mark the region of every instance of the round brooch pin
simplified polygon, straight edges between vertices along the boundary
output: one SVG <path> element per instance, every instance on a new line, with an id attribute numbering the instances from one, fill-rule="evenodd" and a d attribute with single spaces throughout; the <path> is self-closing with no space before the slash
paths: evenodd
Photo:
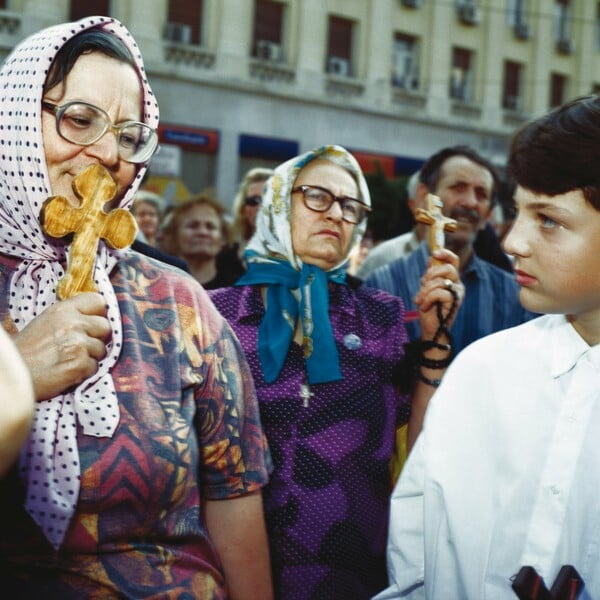
<path id="1" fill-rule="evenodd" d="M 354 350 L 358 349 L 362 346 L 362 342 L 361 338 L 357 335 L 353 333 L 346 335 L 343 340 L 344 346 L 350 350 Z"/>

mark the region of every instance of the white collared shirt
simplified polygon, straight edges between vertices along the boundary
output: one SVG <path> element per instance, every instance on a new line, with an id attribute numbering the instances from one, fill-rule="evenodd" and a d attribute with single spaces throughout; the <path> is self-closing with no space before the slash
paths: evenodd
<path id="1" fill-rule="evenodd" d="M 585 580 L 585 590 L 580 598 L 600 598 L 600 344 L 590 348 L 562 315 L 548 315 L 481 339 L 464 350 L 454 361 L 429 406 L 423 429 L 392 496 L 388 561 L 391 587 L 377 596 L 377 600 L 400 597 L 469 600 L 517 598 L 511 587 L 512 579 L 523 565 L 534 566 L 550 589 L 561 566 L 571 563 Z"/>

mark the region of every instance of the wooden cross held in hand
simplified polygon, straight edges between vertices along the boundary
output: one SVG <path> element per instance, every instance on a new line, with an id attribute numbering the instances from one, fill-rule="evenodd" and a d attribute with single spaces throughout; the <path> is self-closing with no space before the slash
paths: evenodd
<path id="1" fill-rule="evenodd" d="M 81 199 L 81 206 L 73 207 L 66 198 L 61 196 L 51 196 L 44 204 L 41 214 L 42 227 L 45 233 L 53 237 L 61 237 L 73 233 L 73 239 L 68 254 L 66 275 L 58 282 L 57 295 L 59 299 L 64 299 L 86 291 L 98 291 L 92 276 L 99 239 L 103 239 L 112 247 L 118 249 L 125 248 L 133 242 L 137 231 L 136 221 L 127 209 L 116 209 L 107 214 L 103 209 L 104 205 L 115 196 L 117 190 L 115 182 L 106 169 L 98 164 L 93 164 L 76 176 L 73 182 L 74 193 Z"/>
<path id="2" fill-rule="evenodd" d="M 440 198 L 432 194 L 428 194 L 426 198 L 426 209 L 418 208 L 415 217 L 418 222 L 429 226 L 427 242 L 431 254 L 435 250 L 444 248 L 445 242 L 444 231 L 455 231 L 458 223 L 453 219 L 446 217 L 442 214 L 442 202 Z"/>

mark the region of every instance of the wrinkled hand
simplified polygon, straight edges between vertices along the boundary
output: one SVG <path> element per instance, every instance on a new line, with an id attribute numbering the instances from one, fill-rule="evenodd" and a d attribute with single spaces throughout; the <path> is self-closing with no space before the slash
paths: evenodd
<path id="1" fill-rule="evenodd" d="M 434 252 L 429 261 L 428 267 L 421 280 L 421 286 L 414 300 L 419 312 L 421 331 L 421 338 L 428 341 L 433 339 L 439 327 L 439 321 L 436 306 L 437 301 L 442 303 L 442 313 L 445 318 L 451 309 L 454 299 L 449 287 L 456 293 L 457 299 L 456 307 L 452 317 L 447 324 L 448 329 L 453 322 L 457 311 L 463 300 L 465 291 L 458 272 L 459 259 L 454 253 L 446 249 L 442 249 Z M 447 339 L 440 339 L 439 343 L 447 343 Z"/>
<path id="2" fill-rule="evenodd" d="M 106 308 L 103 297 L 96 293 L 83 293 L 56 303 L 35 318 L 20 332 L 13 337 L 14 341 L 31 373 L 36 399 L 41 400 L 51 398 L 77 385 L 96 372 L 98 362 L 106 353 L 105 339 L 109 336 L 111 330 L 109 322 L 105 316 Z"/>

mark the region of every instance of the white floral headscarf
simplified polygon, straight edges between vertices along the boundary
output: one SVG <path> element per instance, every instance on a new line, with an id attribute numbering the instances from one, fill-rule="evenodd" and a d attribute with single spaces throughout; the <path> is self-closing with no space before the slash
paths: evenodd
<path id="1" fill-rule="evenodd" d="M 370 207 L 371 203 L 369 190 L 360 166 L 352 154 L 342 147 L 335 145 L 325 145 L 288 160 L 276 168 L 272 177 L 267 181 L 263 194 L 263 199 L 256 220 L 256 231 L 246 248 L 262 256 L 272 255 L 286 258 L 295 269 L 302 268 L 302 262 L 293 250 L 291 236 L 291 192 L 300 171 L 311 161 L 317 159 L 326 159 L 345 168 L 353 177 L 358 185 L 360 200 Z M 334 270 L 344 265 L 352 251 L 361 241 L 367 226 L 366 218 L 355 227 L 348 251 L 342 262 L 334 267 Z"/>
<path id="2" fill-rule="evenodd" d="M 158 106 L 147 80 L 139 48 L 126 28 L 116 20 L 106 17 L 90 17 L 77 22 L 58 25 L 43 30 L 22 41 L 7 58 L 0 71 L 0 252 L 21 260 L 10 286 L 9 310 L 18 330 L 23 329 L 31 320 L 56 301 L 56 284 L 63 275 L 68 247 L 61 241 L 50 240 L 41 231 L 39 217 L 43 203 L 52 193 L 45 159 L 41 126 L 41 102 L 46 74 L 59 49 L 78 33 L 91 28 L 102 28 L 122 40 L 133 56 L 143 90 L 142 120 L 155 129 L 158 125 Z M 37 403 L 31 435 L 21 457 L 20 473 L 27 483 L 26 507 L 55 548 L 60 546 L 77 503 L 80 471 L 76 440 L 77 422 L 87 435 L 112 437 L 119 421 L 119 408 L 110 371 L 120 355 L 122 328 L 117 301 L 109 276 L 120 255 L 100 241 L 94 271 L 94 278 L 107 304 L 107 316 L 113 327 L 112 337 L 107 345 L 107 356 L 99 362 L 98 371 L 70 393 Z M 129 206 L 146 170 L 143 166 L 137 173 L 135 180 L 119 203 L 120 208 Z"/>

